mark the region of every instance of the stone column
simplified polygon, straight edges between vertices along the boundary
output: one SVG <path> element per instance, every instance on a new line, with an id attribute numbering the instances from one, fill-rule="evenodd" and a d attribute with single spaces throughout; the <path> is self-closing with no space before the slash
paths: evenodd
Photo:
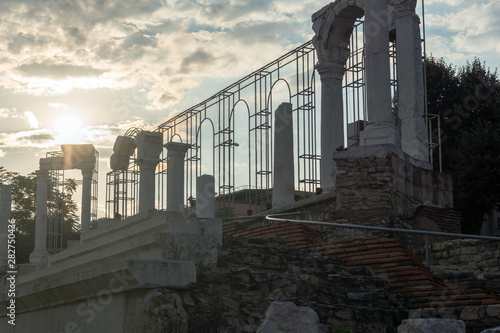
<path id="1" fill-rule="evenodd" d="M 176 142 L 170 142 L 165 145 L 167 151 L 167 211 L 173 211 L 182 212 L 184 209 L 184 160 L 186 152 L 192 145 Z"/>
<path id="2" fill-rule="evenodd" d="M 196 184 L 196 216 L 199 218 L 207 218 L 211 219 L 215 218 L 215 185 L 214 176 L 210 175 L 202 175 L 197 177 Z"/>
<path id="3" fill-rule="evenodd" d="M 0 189 L 0 272 L 4 272 L 8 270 L 8 230 L 9 220 L 11 217 L 11 186 L 7 185 L 2 185 Z"/>
<path id="4" fill-rule="evenodd" d="M 368 125 L 366 129 L 360 133 L 360 145 L 392 144 L 399 146 L 398 137 L 392 114 L 392 103 L 391 98 L 389 48 L 388 17 L 388 0 L 371 0 L 364 3 L 365 19 L 365 79 L 367 95 L 367 101 Z"/>
<path id="5" fill-rule="evenodd" d="M 92 192 L 91 194 L 92 184 L 92 177 L 93 169 L 81 169 L 83 178 L 82 185 L 82 195 L 81 218 L 81 233 L 84 234 L 90 231 L 91 215 L 91 200 Z"/>
<path id="6" fill-rule="evenodd" d="M 344 147 L 344 115 L 342 93 L 342 81 L 344 73 L 345 63 L 345 58 L 338 63 L 325 61 L 319 63 L 316 67 L 320 76 L 322 85 L 321 102 L 321 151 L 320 172 L 321 186 L 325 192 L 334 190 L 335 186 L 334 164 L 333 157 L 334 152 L 340 147 Z"/>
<path id="7" fill-rule="evenodd" d="M 294 202 L 294 165 L 293 142 L 293 129 L 292 104 L 288 103 L 283 103 L 275 110 L 274 144 L 274 160 L 273 181 L 272 204 L 274 208 L 280 205 L 289 204 Z"/>
<path id="8" fill-rule="evenodd" d="M 137 143 L 138 157 L 137 161 L 140 171 L 139 202 L 139 212 L 143 212 L 151 209 L 155 209 L 155 172 L 157 164 L 160 162 L 159 156 L 162 150 L 163 138 L 163 134 L 159 132 L 154 132 L 142 131 L 137 136 Z"/>
<path id="9" fill-rule="evenodd" d="M 419 18 L 415 13 L 416 0 L 406 0 L 394 8 L 393 15 L 396 27 L 397 66 L 398 92 L 398 114 L 401 124 L 401 142 L 402 150 L 411 156 L 419 160 L 425 161 L 429 161 L 429 152 L 427 144 L 425 121 L 423 117 L 425 108 L 424 103 L 424 85 L 422 59 L 421 40 L 419 25 L 420 22 Z"/>
<path id="10" fill-rule="evenodd" d="M 45 263 L 48 257 L 47 244 L 47 183 L 48 174 L 46 170 L 38 170 L 37 173 L 36 213 L 35 228 L 35 244 L 33 253 L 30 254 L 30 263 Z"/>

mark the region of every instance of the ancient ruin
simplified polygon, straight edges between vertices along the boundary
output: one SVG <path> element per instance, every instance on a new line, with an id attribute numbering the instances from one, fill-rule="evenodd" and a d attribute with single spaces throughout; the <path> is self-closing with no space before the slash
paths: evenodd
<path id="1" fill-rule="evenodd" d="M 223 330 L 229 332 L 267 332 L 277 325 L 275 321 L 300 312 L 296 325 L 321 333 L 343 328 L 356 332 L 396 332 L 398 325 L 442 325 L 433 321 L 405 321 L 419 318 L 450 319 L 458 327 L 492 327 L 500 324 L 500 300 L 497 290 L 483 286 L 500 277 L 498 240 L 488 245 L 473 278 L 483 278 L 483 285 L 471 287 L 467 279 L 451 278 L 449 269 L 437 276 L 412 252 L 433 241 L 433 264 L 450 255 L 459 262 L 468 250 L 452 254 L 443 241 L 444 233 L 460 234 L 460 221 L 453 209 L 452 177 L 433 170 L 432 157 L 439 144 L 429 140 L 433 117 L 425 111 L 420 22 L 415 10 L 416 0 L 336 0 L 312 15 L 315 38 L 150 131 L 132 128 L 116 140 L 110 160 L 111 171 L 106 176 L 106 217 L 96 220 L 91 211 L 97 152 L 93 145 L 63 145 L 61 154 L 40 159 L 40 168 L 37 172 L 36 237 L 30 263 L 16 266 L 16 327 L 7 323 L 9 312 L 8 280 L 2 280 L 1 332 L 198 332 Z M 47 176 L 51 170 L 82 169 L 81 238 L 60 252 L 50 253 L 47 243 Z M 3 273 L 14 270 L 6 266 L 5 242 L 10 208 L 10 189 L 4 186 L 0 192 L 1 264 Z M 291 218 L 287 223 L 263 221 L 270 214 Z M 317 109 L 316 78 L 318 74 L 321 84 L 319 113 Z M 442 234 L 405 234 L 404 231 L 431 230 Z M 321 222 L 317 224 L 296 224 L 292 219 Z"/>

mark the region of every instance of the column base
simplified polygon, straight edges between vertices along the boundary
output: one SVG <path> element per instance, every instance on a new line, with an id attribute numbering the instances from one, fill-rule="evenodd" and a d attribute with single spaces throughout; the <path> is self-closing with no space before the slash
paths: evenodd
<path id="1" fill-rule="evenodd" d="M 30 263 L 36 264 L 45 263 L 48 261 L 49 254 L 47 250 L 45 249 L 38 249 L 40 250 L 35 249 L 30 255 L 29 257 Z"/>
<path id="2" fill-rule="evenodd" d="M 401 141 L 400 134 L 397 130 L 395 126 L 391 124 L 369 124 L 364 130 L 360 132 L 360 146 L 367 146 L 376 145 L 391 144 L 399 148 L 401 147 Z"/>

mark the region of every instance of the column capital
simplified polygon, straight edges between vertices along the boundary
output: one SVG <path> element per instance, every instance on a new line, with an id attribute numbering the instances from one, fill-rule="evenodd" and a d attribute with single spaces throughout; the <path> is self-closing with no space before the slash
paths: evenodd
<path id="1" fill-rule="evenodd" d="M 391 4 L 393 10 L 392 13 L 393 18 L 396 19 L 400 17 L 408 15 L 413 15 L 418 21 L 419 19 L 418 15 L 416 15 L 415 11 L 417 3 L 417 0 L 390 0 L 390 6 Z"/>
<path id="2" fill-rule="evenodd" d="M 92 174 L 94 170 L 93 166 L 92 168 L 82 168 L 81 170 L 82 176 L 92 176 Z"/>
<path id="3" fill-rule="evenodd" d="M 175 154 L 184 155 L 191 146 L 192 145 L 178 142 L 169 142 L 164 145 L 164 147 L 168 150 L 168 154 Z"/>
<path id="4" fill-rule="evenodd" d="M 144 157 L 142 158 L 137 158 L 136 162 L 138 166 L 142 168 L 145 167 L 145 168 L 150 167 L 154 169 L 156 166 L 161 160 L 158 158 L 148 158 Z"/>
<path id="5" fill-rule="evenodd" d="M 344 62 L 340 61 L 338 62 L 326 61 L 322 61 L 324 62 L 320 62 L 316 65 L 316 69 L 320 75 L 321 80 L 330 79 L 342 80 L 345 70 L 345 60 Z"/>
<path id="6" fill-rule="evenodd" d="M 402 11 L 394 11 L 393 14 L 393 19 L 395 24 L 398 20 L 399 19 L 404 18 L 409 16 L 418 24 L 420 24 L 420 17 L 415 13 L 410 11 L 404 10 L 400 10 Z"/>

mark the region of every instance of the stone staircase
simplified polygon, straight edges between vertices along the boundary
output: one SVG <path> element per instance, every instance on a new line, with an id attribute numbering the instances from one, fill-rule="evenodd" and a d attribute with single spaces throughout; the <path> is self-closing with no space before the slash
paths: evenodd
<path id="1" fill-rule="evenodd" d="M 407 249 L 396 239 L 372 237 L 367 238 L 346 240 L 315 245 L 315 248 L 323 255 L 338 257 L 345 266 L 366 266 L 371 268 L 374 274 L 389 282 L 394 292 L 406 294 L 410 299 L 410 308 L 418 308 L 470 306 L 500 304 L 500 297 L 490 294 L 478 287 L 463 288 L 456 282 L 443 281 L 435 276 L 411 251 Z"/>
<path id="2" fill-rule="evenodd" d="M 469 327 L 475 327 L 500 324 L 500 299 L 499 295 L 489 292 L 473 281 L 464 278 L 460 279 L 443 280 L 432 273 L 413 252 L 403 246 L 398 240 L 390 238 L 382 238 L 377 236 L 328 242 L 324 240 L 320 231 L 303 224 L 277 223 L 268 226 L 252 227 L 247 227 L 236 222 L 224 226 L 224 232 L 235 237 L 259 238 L 264 237 L 281 237 L 289 247 L 300 249 L 305 248 L 316 249 L 321 255 L 338 258 L 344 266 L 360 266 L 369 267 L 375 275 L 390 283 L 393 292 L 406 295 L 410 301 L 410 317 L 437 317 L 464 320 Z"/>
<path id="3" fill-rule="evenodd" d="M 311 247 L 312 245 L 324 242 L 324 238 L 322 234 L 319 230 L 313 229 L 304 224 L 296 223 L 292 224 L 284 222 L 280 222 L 264 226 L 260 226 L 248 227 L 236 221 L 223 224 L 223 233 L 231 235 L 234 237 L 261 238 L 265 237 L 269 238 L 276 237 L 282 238 L 289 247 L 296 248 L 298 249 Z"/>

